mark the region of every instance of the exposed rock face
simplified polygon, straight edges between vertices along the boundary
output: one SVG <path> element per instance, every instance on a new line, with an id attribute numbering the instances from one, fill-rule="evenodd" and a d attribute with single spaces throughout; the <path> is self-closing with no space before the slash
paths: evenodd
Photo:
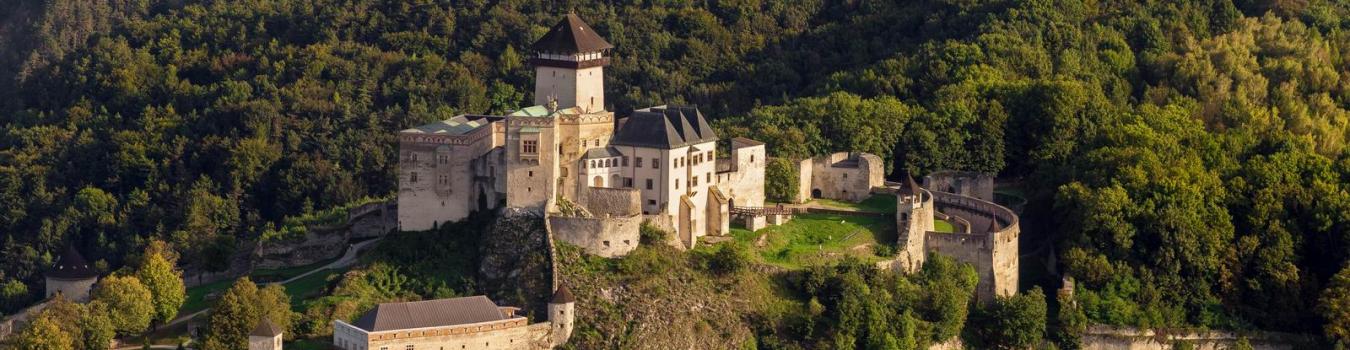
<path id="1" fill-rule="evenodd" d="M 541 212 L 512 208 L 503 210 L 482 236 L 479 246 L 480 262 L 479 266 L 478 291 L 501 304 L 520 307 L 534 319 L 544 319 L 546 304 L 553 288 L 549 249 L 544 217 Z"/>
<path id="2" fill-rule="evenodd" d="M 332 226 L 307 226 L 304 238 L 287 240 L 271 241 L 261 244 L 256 254 L 254 268 L 281 268 L 307 265 L 341 256 L 350 240 L 383 236 L 396 226 L 397 213 L 395 208 L 384 211 L 374 210 L 355 217 L 343 224 Z"/>

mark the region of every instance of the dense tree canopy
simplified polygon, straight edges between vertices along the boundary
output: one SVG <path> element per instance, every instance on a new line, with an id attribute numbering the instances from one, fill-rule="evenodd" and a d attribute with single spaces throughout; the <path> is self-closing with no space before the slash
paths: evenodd
<path id="1" fill-rule="evenodd" d="M 893 174 L 949 169 L 986 171 L 1021 180 L 1028 201 L 1021 228 L 1054 245 L 1064 271 L 1079 279 L 1078 310 L 1094 322 L 1148 326 L 1192 326 L 1317 331 L 1344 338 L 1344 315 L 1335 307 L 1350 286 L 1332 279 L 1350 260 L 1350 114 L 1348 5 L 1328 0 L 1143 2 L 1060 0 L 1012 1 L 667 1 L 624 3 L 583 0 L 551 1 L 121 1 L 99 2 L 20 0 L 1 7 L 0 43 L 0 236 L 0 303 L 10 311 L 35 299 L 39 278 L 63 246 L 73 243 L 104 272 L 126 266 L 154 238 L 171 242 L 189 273 L 224 270 L 245 244 L 288 217 L 394 191 L 394 130 L 460 113 L 504 112 L 530 100 L 529 44 L 565 11 L 574 10 L 617 46 L 606 79 L 612 109 L 619 113 L 661 103 L 698 103 L 725 135 L 766 140 L 772 155 L 798 159 L 833 151 L 866 151 L 884 156 Z M 832 332 L 830 346 L 890 339 Z M 904 335 L 906 327 L 877 332 Z"/>

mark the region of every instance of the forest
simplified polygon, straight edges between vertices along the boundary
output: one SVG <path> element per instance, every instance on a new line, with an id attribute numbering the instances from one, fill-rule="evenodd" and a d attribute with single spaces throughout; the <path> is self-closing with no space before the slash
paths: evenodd
<path id="1" fill-rule="evenodd" d="M 698 104 L 725 136 L 745 136 L 765 141 L 776 158 L 800 158 L 837 150 L 866 151 L 885 157 L 893 179 L 945 169 L 987 171 L 1022 183 L 1028 200 L 1022 228 L 1053 241 L 1059 269 L 1078 280 L 1076 317 L 1054 309 L 1048 314 L 1112 325 L 1270 330 L 1324 335 L 1331 342 L 1350 342 L 1350 57 L 1350 5 L 1328 0 L 1209 0 L 1189 1 L 1059 0 L 994 1 L 744 0 L 303 0 L 191 1 L 133 0 L 16 0 L 0 4 L 0 309 L 11 312 L 39 298 L 41 273 L 68 244 L 106 272 L 130 265 L 151 241 L 164 240 L 180 253 L 185 272 L 218 271 L 284 219 L 395 191 L 396 130 L 462 113 L 503 113 L 532 100 L 528 45 L 567 11 L 574 11 L 616 46 L 605 81 L 616 114 L 656 104 Z M 1072 346 L 1072 327 L 1058 323 L 1053 340 Z"/>

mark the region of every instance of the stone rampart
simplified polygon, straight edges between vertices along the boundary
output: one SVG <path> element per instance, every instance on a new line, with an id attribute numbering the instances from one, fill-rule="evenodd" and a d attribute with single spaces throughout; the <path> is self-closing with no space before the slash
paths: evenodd
<path id="1" fill-rule="evenodd" d="M 633 188 L 618 188 L 586 187 L 578 191 L 579 201 L 590 213 L 596 216 L 629 216 L 641 214 L 641 205 L 640 190 Z"/>
<path id="2" fill-rule="evenodd" d="M 604 257 L 613 257 L 626 255 L 639 245 L 640 227 L 643 220 L 643 215 L 584 217 L 569 217 L 557 215 L 549 215 L 549 228 L 554 238 L 582 248 L 587 253 Z"/>
<path id="3" fill-rule="evenodd" d="M 1198 350 L 1218 350 L 1233 349 L 1239 339 L 1246 338 L 1252 349 L 1265 350 L 1282 350 L 1315 348 L 1319 345 L 1316 340 L 1309 336 L 1269 332 L 1251 332 L 1239 333 L 1224 331 L 1176 331 L 1162 332 L 1125 327 L 1116 327 L 1100 325 L 1092 325 L 1082 333 L 1082 349 L 1089 350 L 1169 350 L 1179 343 L 1185 343 Z"/>
<path id="4" fill-rule="evenodd" d="M 946 170 L 932 173 L 923 178 L 923 188 L 981 199 L 987 201 L 994 201 L 994 175 L 988 173 Z"/>
<path id="5" fill-rule="evenodd" d="M 924 250 L 942 254 L 973 265 L 981 277 L 976 295 L 981 302 L 987 302 L 998 296 L 1010 296 L 1016 293 L 1018 286 L 1018 237 L 1020 233 L 1020 223 L 1018 217 L 1009 209 L 985 200 L 941 191 L 928 191 L 933 194 L 935 207 L 943 213 L 965 219 L 968 223 L 968 233 L 927 232 Z"/>

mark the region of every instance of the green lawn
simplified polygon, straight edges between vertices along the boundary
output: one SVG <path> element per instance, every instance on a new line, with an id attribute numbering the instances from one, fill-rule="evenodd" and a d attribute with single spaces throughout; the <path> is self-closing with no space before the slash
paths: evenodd
<path id="1" fill-rule="evenodd" d="M 300 312 L 304 310 L 305 300 L 319 295 L 327 285 L 330 278 L 344 272 L 342 270 L 332 269 L 327 269 L 283 285 L 286 292 L 291 298 L 291 308 L 295 311 Z"/>
<path id="2" fill-rule="evenodd" d="M 947 232 L 949 233 L 956 232 L 955 226 L 951 223 L 947 221 L 939 219 L 934 219 L 934 230 L 938 232 Z"/>
<path id="3" fill-rule="evenodd" d="M 892 248 L 896 239 L 894 222 L 889 217 L 873 217 L 820 214 L 802 214 L 794 217 L 784 225 L 768 227 L 756 232 L 738 228 L 731 229 L 733 237 L 744 244 L 766 263 L 787 267 L 799 267 L 829 262 L 847 256 L 854 256 L 869 261 L 879 261 L 885 258 L 877 255 L 874 245 L 882 244 Z M 764 247 L 756 247 L 756 241 L 761 234 L 767 235 Z"/>
<path id="4" fill-rule="evenodd" d="M 213 302 L 207 300 L 207 296 L 214 293 L 222 292 L 227 289 L 233 284 L 234 280 L 223 280 L 188 288 L 186 290 L 186 299 L 182 307 L 179 312 L 179 315 L 185 315 L 205 309 L 210 306 Z"/>
<path id="5" fill-rule="evenodd" d="M 812 202 L 820 204 L 827 207 L 831 207 L 843 209 L 853 209 L 866 212 L 885 213 L 893 213 L 896 209 L 897 203 L 895 195 L 874 195 L 859 203 L 826 199 L 814 199 Z"/>

